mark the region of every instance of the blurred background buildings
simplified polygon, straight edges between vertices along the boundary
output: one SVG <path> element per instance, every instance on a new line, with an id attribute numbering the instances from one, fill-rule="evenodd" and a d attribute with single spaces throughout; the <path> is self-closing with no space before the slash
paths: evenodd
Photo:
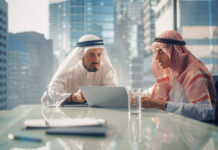
<path id="1" fill-rule="evenodd" d="M 216 19 L 218 15 L 218 0 L 194 0 L 190 1 L 186 0 L 47 0 L 47 3 L 41 3 L 48 7 L 48 37 L 41 33 L 29 31 L 25 31 L 17 33 L 12 33 L 8 30 L 10 23 L 8 21 L 12 16 L 8 15 L 8 8 L 10 8 L 10 1 L 4 0 L 0 0 L 0 110 L 12 108 L 20 104 L 31 104 L 40 103 L 40 99 L 50 80 L 58 66 L 70 52 L 74 49 L 79 38 L 85 34 L 94 34 L 103 39 L 110 58 L 118 73 L 119 85 L 129 88 L 138 88 L 145 89 L 156 83 L 151 70 L 152 56 L 152 52 L 150 48 L 155 36 L 166 30 L 177 30 L 182 34 L 187 44 L 188 49 L 205 64 L 213 75 L 218 74 L 218 20 Z"/>

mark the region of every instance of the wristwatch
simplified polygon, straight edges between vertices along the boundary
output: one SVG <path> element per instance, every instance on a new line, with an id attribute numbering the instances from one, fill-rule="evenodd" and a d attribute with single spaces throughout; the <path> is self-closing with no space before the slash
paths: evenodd
<path id="1" fill-rule="evenodd" d="M 166 101 L 165 106 L 165 110 L 167 107 L 168 103 Z"/>

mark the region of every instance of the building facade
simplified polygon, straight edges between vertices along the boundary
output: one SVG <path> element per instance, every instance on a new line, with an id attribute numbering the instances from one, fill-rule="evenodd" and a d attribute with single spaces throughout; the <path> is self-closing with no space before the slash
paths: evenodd
<path id="1" fill-rule="evenodd" d="M 143 62 L 144 44 L 144 32 L 142 19 L 143 17 L 142 1 L 140 0 L 133 0 L 135 1 L 127 0 L 117 0 L 116 3 L 116 19 L 115 26 L 116 30 L 115 37 L 115 48 L 117 57 L 117 61 L 120 69 L 119 69 L 118 73 L 119 77 L 119 84 L 123 86 L 125 86 L 129 88 L 137 88 L 142 86 L 144 81 L 143 76 L 143 65 L 138 63 L 139 62 Z M 134 69 L 136 68 L 141 68 L 139 69 Z"/>
<path id="2" fill-rule="evenodd" d="M 69 0 L 50 0 L 49 3 L 49 38 L 53 40 L 53 47 L 55 56 L 58 58 L 58 62 L 57 66 L 53 66 L 55 70 L 60 62 L 61 63 L 63 60 L 68 54 L 70 50 L 70 13 L 69 8 L 70 10 L 70 4 Z"/>
<path id="3" fill-rule="evenodd" d="M 103 39 L 109 55 L 111 57 L 113 57 L 114 45 L 114 4 L 113 0 L 107 1 L 109 0 L 50 0 L 49 9 L 50 38 L 54 40 L 54 50 L 56 55 L 59 59 L 60 64 L 66 56 L 75 48 L 79 38 L 85 34 L 94 34 L 98 36 Z"/>
<path id="4" fill-rule="evenodd" d="M 9 34 L 8 51 L 8 98 L 10 109 L 20 104 L 39 104 L 41 97 L 47 86 L 53 74 L 53 56 L 52 41 L 45 39 L 44 35 L 34 32 L 23 32 L 25 33 Z"/>
<path id="5" fill-rule="evenodd" d="M 218 12 L 217 8 L 218 4 L 218 0 L 206 0 L 202 1 L 194 0 L 191 1 L 183 0 L 178 1 L 174 0 L 162 0 L 158 2 L 156 9 L 156 35 L 166 30 L 178 30 L 182 35 L 187 44 L 188 49 L 199 59 L 206 65 L 212 74 L 218 74 L 218 35 L 217 37 L 218 29 L 218 20 L 217 18 Z"/>
<path id="6" fill-rule="evenodd" d="M 144 26 L 144 38 L 145 52 L 146 54 L 151 53 L 152 53 L 150 48 L 150 44 L 151 46 L 155 37 L 155 12 L 156 0 L 144 0 L 143 3 L 143 12 L 144 16 L 143 20 Z"/>
<path id="7" fill-rule="evenodd" d="M 150 47 L 153 43 L 155 36 L 156 31 L 155 27 L 156 17 L 155 12 L 157 0 L 144 0 L 143 3 L 143 12 L 144 16 L 143 20 L 144 26 L 144 64 L 145 62 L 144 69 L 145 71 L 144 76 L 146 77 L 145 80 L 145 88 L 149 88 L 151 86 L 155 83 L 155 79 L 151 69 L 151 66 L 153 54 Z"/>
<path id="8" fill-rule="evenodd" d="M 119 81 L 119 85 L 121 85 L 128 86 L 130 77 L 129 76 L 129 57 L 130 53 L 129 49 L 130 45 L 130 32 L 129 34 L 130 29 L 130 25 L 131 25 L 127 10 L 129 0 L 116 0 L 115 3 L 115 45 L 114 50 L 115 48 L 116 60 L 116 66 L 118 74 Z"/>
<path id="9" fill-rule="evenodd" d="M 8 35 L 7 37 L 8 31 L 8 5 L 5 0 L 0 0 L 0 110 L 3 110 L 8 108 L 7 91 L 7 57 L 8 39 Z"/>

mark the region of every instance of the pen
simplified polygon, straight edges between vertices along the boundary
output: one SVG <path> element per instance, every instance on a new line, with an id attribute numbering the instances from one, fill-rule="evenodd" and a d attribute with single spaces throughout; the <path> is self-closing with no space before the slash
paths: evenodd
<path id="1" fill-rule="evenodd" d="M 8 138 L 11 140 L 19 140 L 26 141 L 37 142 L 41 142 L 41 139 L 39 138 L 34 137 L 26 136 L 15 135 L 10 133 L 9 135 L 8 133 Z"/>

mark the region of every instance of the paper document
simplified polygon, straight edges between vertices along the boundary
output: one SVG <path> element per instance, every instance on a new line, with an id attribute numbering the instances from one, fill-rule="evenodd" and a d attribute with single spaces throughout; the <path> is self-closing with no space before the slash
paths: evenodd
<path id="1" fill-rule="evenodd" d="M 107 122 L 103 119 L 91 118 L 75 118 L 71 119 L 62 119 L 46 120 L 48 121 L 41 119 L 35 119 L 25 120 L 24 124 L 25 128 L 44 128 L 61 127 L 68 127 L 85 126 L 90 126 L 103 125 Z"/>

